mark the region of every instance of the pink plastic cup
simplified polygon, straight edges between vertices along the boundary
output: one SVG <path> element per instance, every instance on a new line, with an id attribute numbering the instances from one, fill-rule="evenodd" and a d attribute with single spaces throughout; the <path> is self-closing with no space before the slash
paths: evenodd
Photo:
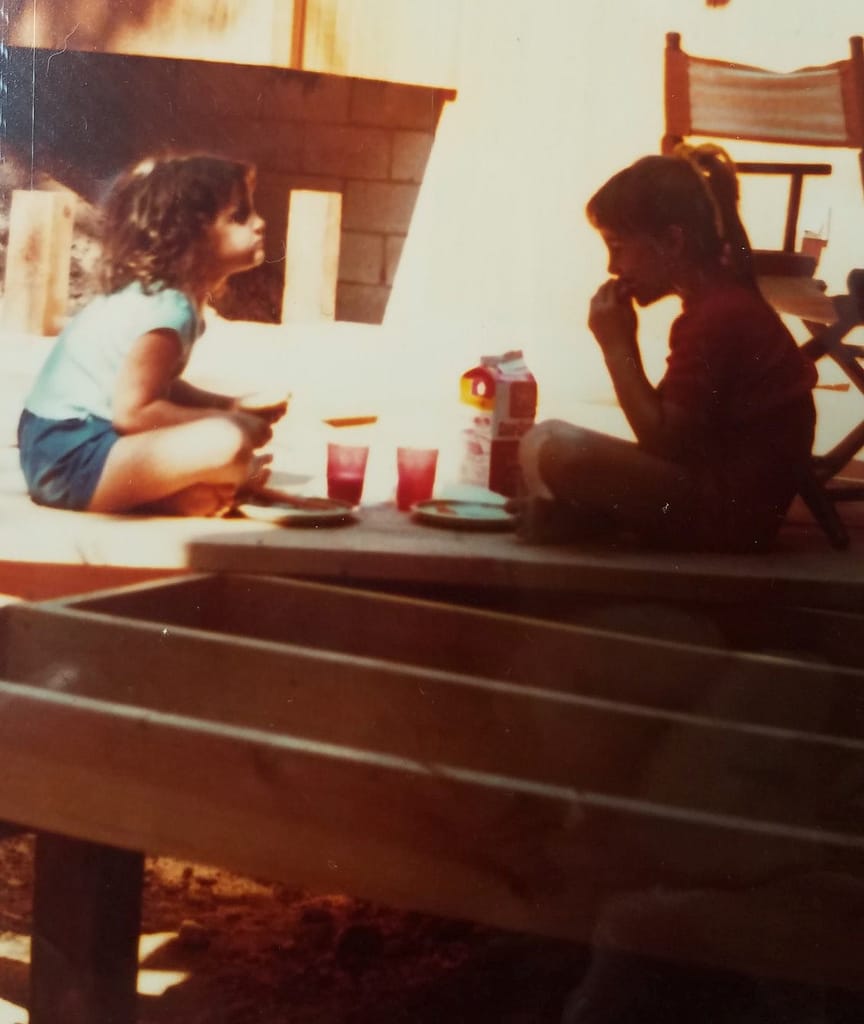
<path id="1" fill-rule="evenodd" d="M 398 447 L 397 452 L 397 472 L 398 476 L 396 500 L 398 508 L 403 511 L 409 510 L 414 504 L 432 497 L 437 465 L 438 450 L 403 447 Z"/>
<path id="2" fill-rule="evenodd" d="M 327 474 L 328 497 L 346 502 L 354 507 L 361 501 L 369 449 L 366 445 L 352 445 L 336 443 L 328 443 Z"/>

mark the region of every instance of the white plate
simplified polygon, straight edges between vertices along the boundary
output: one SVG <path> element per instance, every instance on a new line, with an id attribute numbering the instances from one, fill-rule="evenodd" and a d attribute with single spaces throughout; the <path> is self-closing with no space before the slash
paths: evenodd
<path id="1" fill-rule="evenodd" d="M 416 504 L 412 510 L 415 517 L 420 521 L 434 525 L 460 529 L 492 530 L 497 529 L 503 530 L 515 528 L 516 517 L 505 508 L 502 504 L 467 500 L 435 499 Z"/>
<path id="2" fill-rule="evenodd" d="M 261 499 L 245 502 L 237 506 L 237 511 L 247 518 L 279 525 L 317 526 L 333 525 L 350 521 L 354 518 L 354 508 L 347 503 L 335 499 L 286 496 L 278 499 Z"/>

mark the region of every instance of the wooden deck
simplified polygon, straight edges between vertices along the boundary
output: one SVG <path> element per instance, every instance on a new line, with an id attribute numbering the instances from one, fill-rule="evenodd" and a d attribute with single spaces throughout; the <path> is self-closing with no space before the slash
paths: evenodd
<path id="1" fill-rule="evenodd" d="M 512 535 L 457 534 L 415 524 L 392 508 L 396 444 L 419 436 L 440 445 L 438 487 L 445 487 L 457 477 L 459 433 L 455 384 L 457 363 L 446 354 L 430 361 L 430 373 L 419 380 L 402 342 L 365 325 L 336 324 L 294 330 L 217 322 L 189 370 L 197 380 L 236 391 L 278 381 L 295 391 L 292 406 L 274 439 L 274 483 L 304 493 L 323 493 L 324 448 L 329 435 L 321 420 L 331 415 L 371 413 L 380 417 L 368 439 L 372 444 L 364 503 L 358 523 L 339 529 L 283 529 L 240 520 L 195 520 L 63 513 L 34 506 L 25 495 L 14 445 L 15 422 L 27 387 L 51 344 L 47 339 L 0 336 L 0 593 L 30 598 L 189 570 L 263 572 L 351 580 L 559 590 L 576 590 L 648 599 L 798 602 L 815 600 L 830 607 L 857 607 L 857 581 L 864 579 L 864 503 L 840 508 L 854 538 L 850 551 L 834 552 L 802 506 L 795 506 L 775 552 L 750 557 L 663 555 L 585 545 L 547 548 L 525 546 Z M 590 426 L 621 433 L 622 417 L 612 406 L 582 402 L 569 411 Z M 568 408 L 567 396 L 541 390 L 541 415 L 562 415 Z M 845 395 L 824 394 L 822 401 L 836 402 L 846 418 L 858 412 Z M 412 380 L 409 388 L 394 391 L 390 383 L 402 374 Z"/>
<path id="2" fill-rule="evenodd" d="M 831 642 L 796 656 L 727 649 L 720 640 L 685 643 L 267 577 L 204 576 L 7 609 L 3 617 L 2 739 L 7 783 L 0 790 L 0 817 L 71 839 L 46 844 L 55 865 L 40 881 L 58 894 L 74 869 L 88 897 L 58 933 L 66 944 L 90 919 L 93 934 L 134 915 L 142 865 L 133 851 L 160 852 L 438 914 L 755 974 L 861 990 L 860 949 L 864 934 L 864 836 L 859 811 L 862 744 L 860 616 L 828 612 Z M 94 846 L 101 869 L 113 871 L 119 903 L 104 905 L 82 842 Z M 805 638 L 825 613 L 784 612 L 783 629 Z M 62 900 L 47 918 L 68 915 Z"/>
<path id="3" fill-rule="evenodd" d="M 25 496 L 10 431 L 37 354 L 24 348 L 7 375 L 7 446 L 0 450 L 0 589 L 13 599 L 2 615 L 2 736 L 7 784 L 0 788 L 0 816 L 39 831 L 32 1021 L 53 1024 L 72 984 L 91 983 L 88 1024 L 134 1021 L 134 974 L 143 851 L 170 853 L 286 881 L 331 886 L 367 898 L 512 928 L 757 974 L 861 990 L 864 852 L 860 820 L 862 621 L 864 617 L 864 507 L 843 510 L 854 540 L 849 551 L 835 552 L 801 506 L 795 505 L 774 552 L 746 557 L 660 554 L 582 544 L 529 546 L 510 533 L 460 533 L 421 525 L 392 506 L 393 448 L 410 423 L 417 396 L 368 396 L 369 407 L 326 386 L 322 361 L 267 346 L 269 375 L 299 382 L 299 398 L 274 441 L 276 483 L 314 493 L 323 487 L 323 414 L 379 414 L 365 502 L 355 523 L 327 529 L 285 528 L 244 521 L 95 516 L 38 509 Z M 432 395 L 429 406 L 441 425 L 451 413 L 451 400 Z M 599 405 L 585 410 L 596 427 L 615 413 Z M 81 597 L 33 605 L 13 600 L 77 594 Z M 76 971 L 56 974 L 58 948 Z M 205 383 L 219 382 L 214 366 L 200 368 Z M 363 341 L 342 363 L 364 361 Z M 445 474 L 453 469 L 453 449 L 442 452 Z M 131 581 L 132 590 L 87 593 Z"/>

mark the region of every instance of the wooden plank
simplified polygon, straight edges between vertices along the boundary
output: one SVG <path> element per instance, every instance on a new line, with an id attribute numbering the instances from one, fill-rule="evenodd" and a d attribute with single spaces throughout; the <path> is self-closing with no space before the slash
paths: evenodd
<path id="1" fill-rule="evenodd" d="M 306 20 L 308 0 L 293 0 L 292 7 L 290 29 L 290 56 L 288 66 L 293 69 L 302 70 L 304 65 L 304 48 L 306 29 Z M 277 9 L 281 10 L 281 6 L 277 4 Z"/>
<path id="2" fill-rule="evenodd" d="M 282 307 L 282 322 L 309 322 L 332 321 L 335 316 L 341 225 L 342 197 L 340 193 L 300 189 L 291 190 L 285 253 L 285 282 Z"/>
<path id="3" fill-rule="evenodd" d="M 622 596 L 573 591 L 555 591 L 538 587 L 530 589 L 487 588 L 482 586 L 366 581 L 353 587 L 364 591 L 473 608 L 642 637 L 753 654 L 763 654 L 814 661 L 860 669 L 864 667 L 864 646 L 860 641 L 864 628 L 864 614 L 858 612 L 749 602 L 695 602 Z M 353 586 L 350 581 L 342 584 L 342 588 Z"/>
<path id="4" fill-rule="evenodd" d="M 504 681 L 417 667 L 399 662 L 258 641 L 66 611 L 15 605 L 6 610 L 6 675 L 76 696 L 222 725 L 229 722 L 276 737 L 287 736 L 432 765 L 525 781 L 529 785 L 573 787 L 606 800 L 646 802 L 674 818 L 705 815 L 768 826 L 859 836 L 864 828 L 854 804 L 854 786 L 864 742 L 839 735 L 842 724 L 824 690 L 802 687 L 778 697 L 724 672 L 718 680 L 690 676 L 686 709 L 677 712 L 580 693 L 570 674 L 557 684 Z M 727 867 L 760 857 L 758 842 L 739 853 L 726 850 Z M 703 852 L 711 872 L 719 844 Z M 693 870 L 699 874 L 699 855 L 693 855 Z"/>
<path id="5" fill-rule="evenodd" d="M 786 549 L 763 555 L 718 555 L 613 549 L 583 545 L 549 546 L 525 544 L 511 534 L 486 535 L 434 529 L 412 522 L 391 506 L 364 507 L 359 523 L 343 529 L 306 531 L 264 527 L 258 531 L 214 530 L 188 540 L 187 566 L 198 571 L 299 576 L 365 583 L 444 584 L 524 591 L 541 590 L 677 602 L 815 606 L 860 612 L 864 604 L 864 589 L 859 562 L 847 552 L 831 551 L 820 534 L 817 546 L 795 548 L 793 535 Z"/>
<path id="6" fill-rule="evenodd" d="M 74 207 L 73 198 L 67 193 L 15 189 L 12 194 L 2 316 L 4 327 L 29 334 L 45 335 L 57 333 L 66 314 Z"/>
<path id="7" fill-rule="evenodd" d="M 2 683 L 0 737 L 4 751 L 4 783 L 0 790 L 0 813 L 46 828 L 131 849 L 143 848 L 225 865 L 258 876 L 338 890 L 388 903 L 568 938 L 589 938 L 601 907 L 615 894 L 653 887 L 670 878 L 693 885 L 695 879 L 667 866 L 657 851 L 687 850 L 694 870 L 713 849 L 716 886 L 730 883 L 726 851 L 760 850 L 754 885 L 800 855 L 861 881 L 862 849 L 859 841 L 832 843 L 830 836 L 696 815 L 671 816 L 649 803 L 620 803 L 568 786 L 541 785 L 239 727 L 109 704 L 45 689 Z M 723 966 L 860 985 L 860 922 L 845 924 L 831 949 L 788 947 L 781 931 L 799 912 L 790 906 L 772 941 L 753 951 L 746 942 L 722 950 Z M 685 941 L 673 952 L 687 961 L 704 955 Z"/>
<path id="8" fill-rule="evenodd" d="M 35 861 L 34 918 L 30 985 L 29 1024 L 55 1024 L 62 1020 L 74 1024 L 133 1024 L 137 1020 L 136 991 L 144 859 L 142 854 L 41 832 L 37 837 Z"/>
<path id="9" fill-rule="evenodd" d="M 864 718 L 860 698 L 864 673 L 842 670 L 847 660 L 860 665 L 862 617 L 800 609 L 766 611 L 760 616 L 767 648 L 754 654 L 725 645 L 715 622 L 708 614 L 686 618 L 678 612 L 673 621 L 685 642 L 643 635 L 669 611 L 641 607 L 640 633 L 633 631 L 636 609 L 609 607 L 605 616 L 594 606 L 588 626 L 542 622 L 527 618 L 297 581 L 258 577 L 194 577 L 171 584 L 160 582 L 65 603 L 63 607 L 283 644 L 290 644 L 509 682 L 670 711 L 701 713 L 710 708 L 711 717 L 864 738 Z M 803 661 L 789 649 L 789 634 L 811 642 Z M 755 611 L 746 618 L 752 643 L 761 621 Z M 738 619 L 726 632 L 740 638 L 743 628 Z M 779 654 L 765 653 L 785 639 Z M 830 652 L 837 653 L 840 663 L 831 664 Z"/>
<path id="10" fill-rule="evenodd" d="M 789 704 L 797 707 L 798 729 L 742 724 L 784 668 L 761 658 L 764 685 L 733 687 L 725 708 L 704 666 L 693 660 L 687 713 L 581 695 L 572 665 L 592 664 L 590 641 L 602 633 L 348 591 L 324 627 L 316 624 L 340 591 L 288 580 L 195 578 L 6 611 L 5 671 L 34 685 L 0 684 L 4 713 L 0 726 L 9 779 L 0 789 L 0 815 L 110 844 L 177 854 L 269 877 L 344 890 L 370 899 L 552 935 L 614 942 L 637 951 L 802 979 L 858 984 L 862 917 L 835 915 L 838 926 L 826 929 L 823 876 L 846 878 L 853 892 L 864 874 L 864 834 L 857 809 L 862 743 L 817 734 L 820 711 L 780 685 L 768 721 Z M 534 653 L 511 678 L 483 678 L 456 672 L 472 638 L 484 650 L 499 648 L 508 626 Z M 691 929 L 650 927 L 627 902 L 658 887 L 681 897 L 650 912 L 687 921 L 708 900 L 721 924 L 716 942 L 693 943 Z M 408 660 L 413 641 L 401 637 L 431 623 L 430 633 L 454 642 L 453 664 L 430 643 Z M 804 887 L 799 902 L 775 898 L 772 880 L 793 877 Z M 603 924 L 607 914 L 637 916 L 610 941 Z M 341 654 L 305 648 L 296 643 L 331 639 L 336 632 Z M 607 677 L 613 679 L 644 660 L 631 652 Z M 354 631 L 363 638 L 358 654 L 340 635 Z M 817 891 L 821 914 L 801 910 Z M 509 660 L 501 654 L 491 676 L 502 675 Z M 240 626 L 257 634 L 255 641 L 230 633 Z M 730 884 L 740 894 L 723 910 Z M 743 928 L 747 908 L 756 918 Z"/>
<path id="11" fill-rule="evenodd" d="M 12 44 L 29 48 L 33 46 L 63 53 L 65 49 L 283 66 L 287 65 L 290 53 L 292 0 L 174 0 L 161 4 L 138 5 L 132 8 L 115 5 L 109 10 L 100 8 L 85 0 L 42 0 L 36 13 L 32 3 L 19 5 L 10 17 L 9 38 Z"/>
<path id="12" fill-rule="evenodd" d="M 78 199 L 72 192 L 53 192 L 53 217 L 45 319 L 46 329 L 44 333 L 51 334 L 59 333 L 66 320 L 69 303 L 69 289 L 75 209 Z"/>
<path id="13" fill-rule="evenodd" d="M 163 582 L 170 578 L 186 574 L 181 569 L 151 569 L 119 566 L 64 563 L 12 561 L 2 560 L 0 564 L 0 591 L 5 595 L 29 601 L 38 601 L 69 595 L 79 595 L 86 592 L 156 580 Z"/>

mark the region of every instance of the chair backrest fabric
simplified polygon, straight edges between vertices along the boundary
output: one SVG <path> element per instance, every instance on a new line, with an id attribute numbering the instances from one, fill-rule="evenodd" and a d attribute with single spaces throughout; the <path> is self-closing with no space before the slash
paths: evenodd
<path id="1" fill-rule="evenodd" d="M 670 149 L 676 139 L 692 135 L 830 147 L 864 148 L 864 48 L 861 37 L 851 37 L 851 57 L 826 66 L 806 68 L 786 73 L 689 55 L 680 48 L 680 35 L 670 32 L 667 36 L 665 73 L 666 149 Z"/>

